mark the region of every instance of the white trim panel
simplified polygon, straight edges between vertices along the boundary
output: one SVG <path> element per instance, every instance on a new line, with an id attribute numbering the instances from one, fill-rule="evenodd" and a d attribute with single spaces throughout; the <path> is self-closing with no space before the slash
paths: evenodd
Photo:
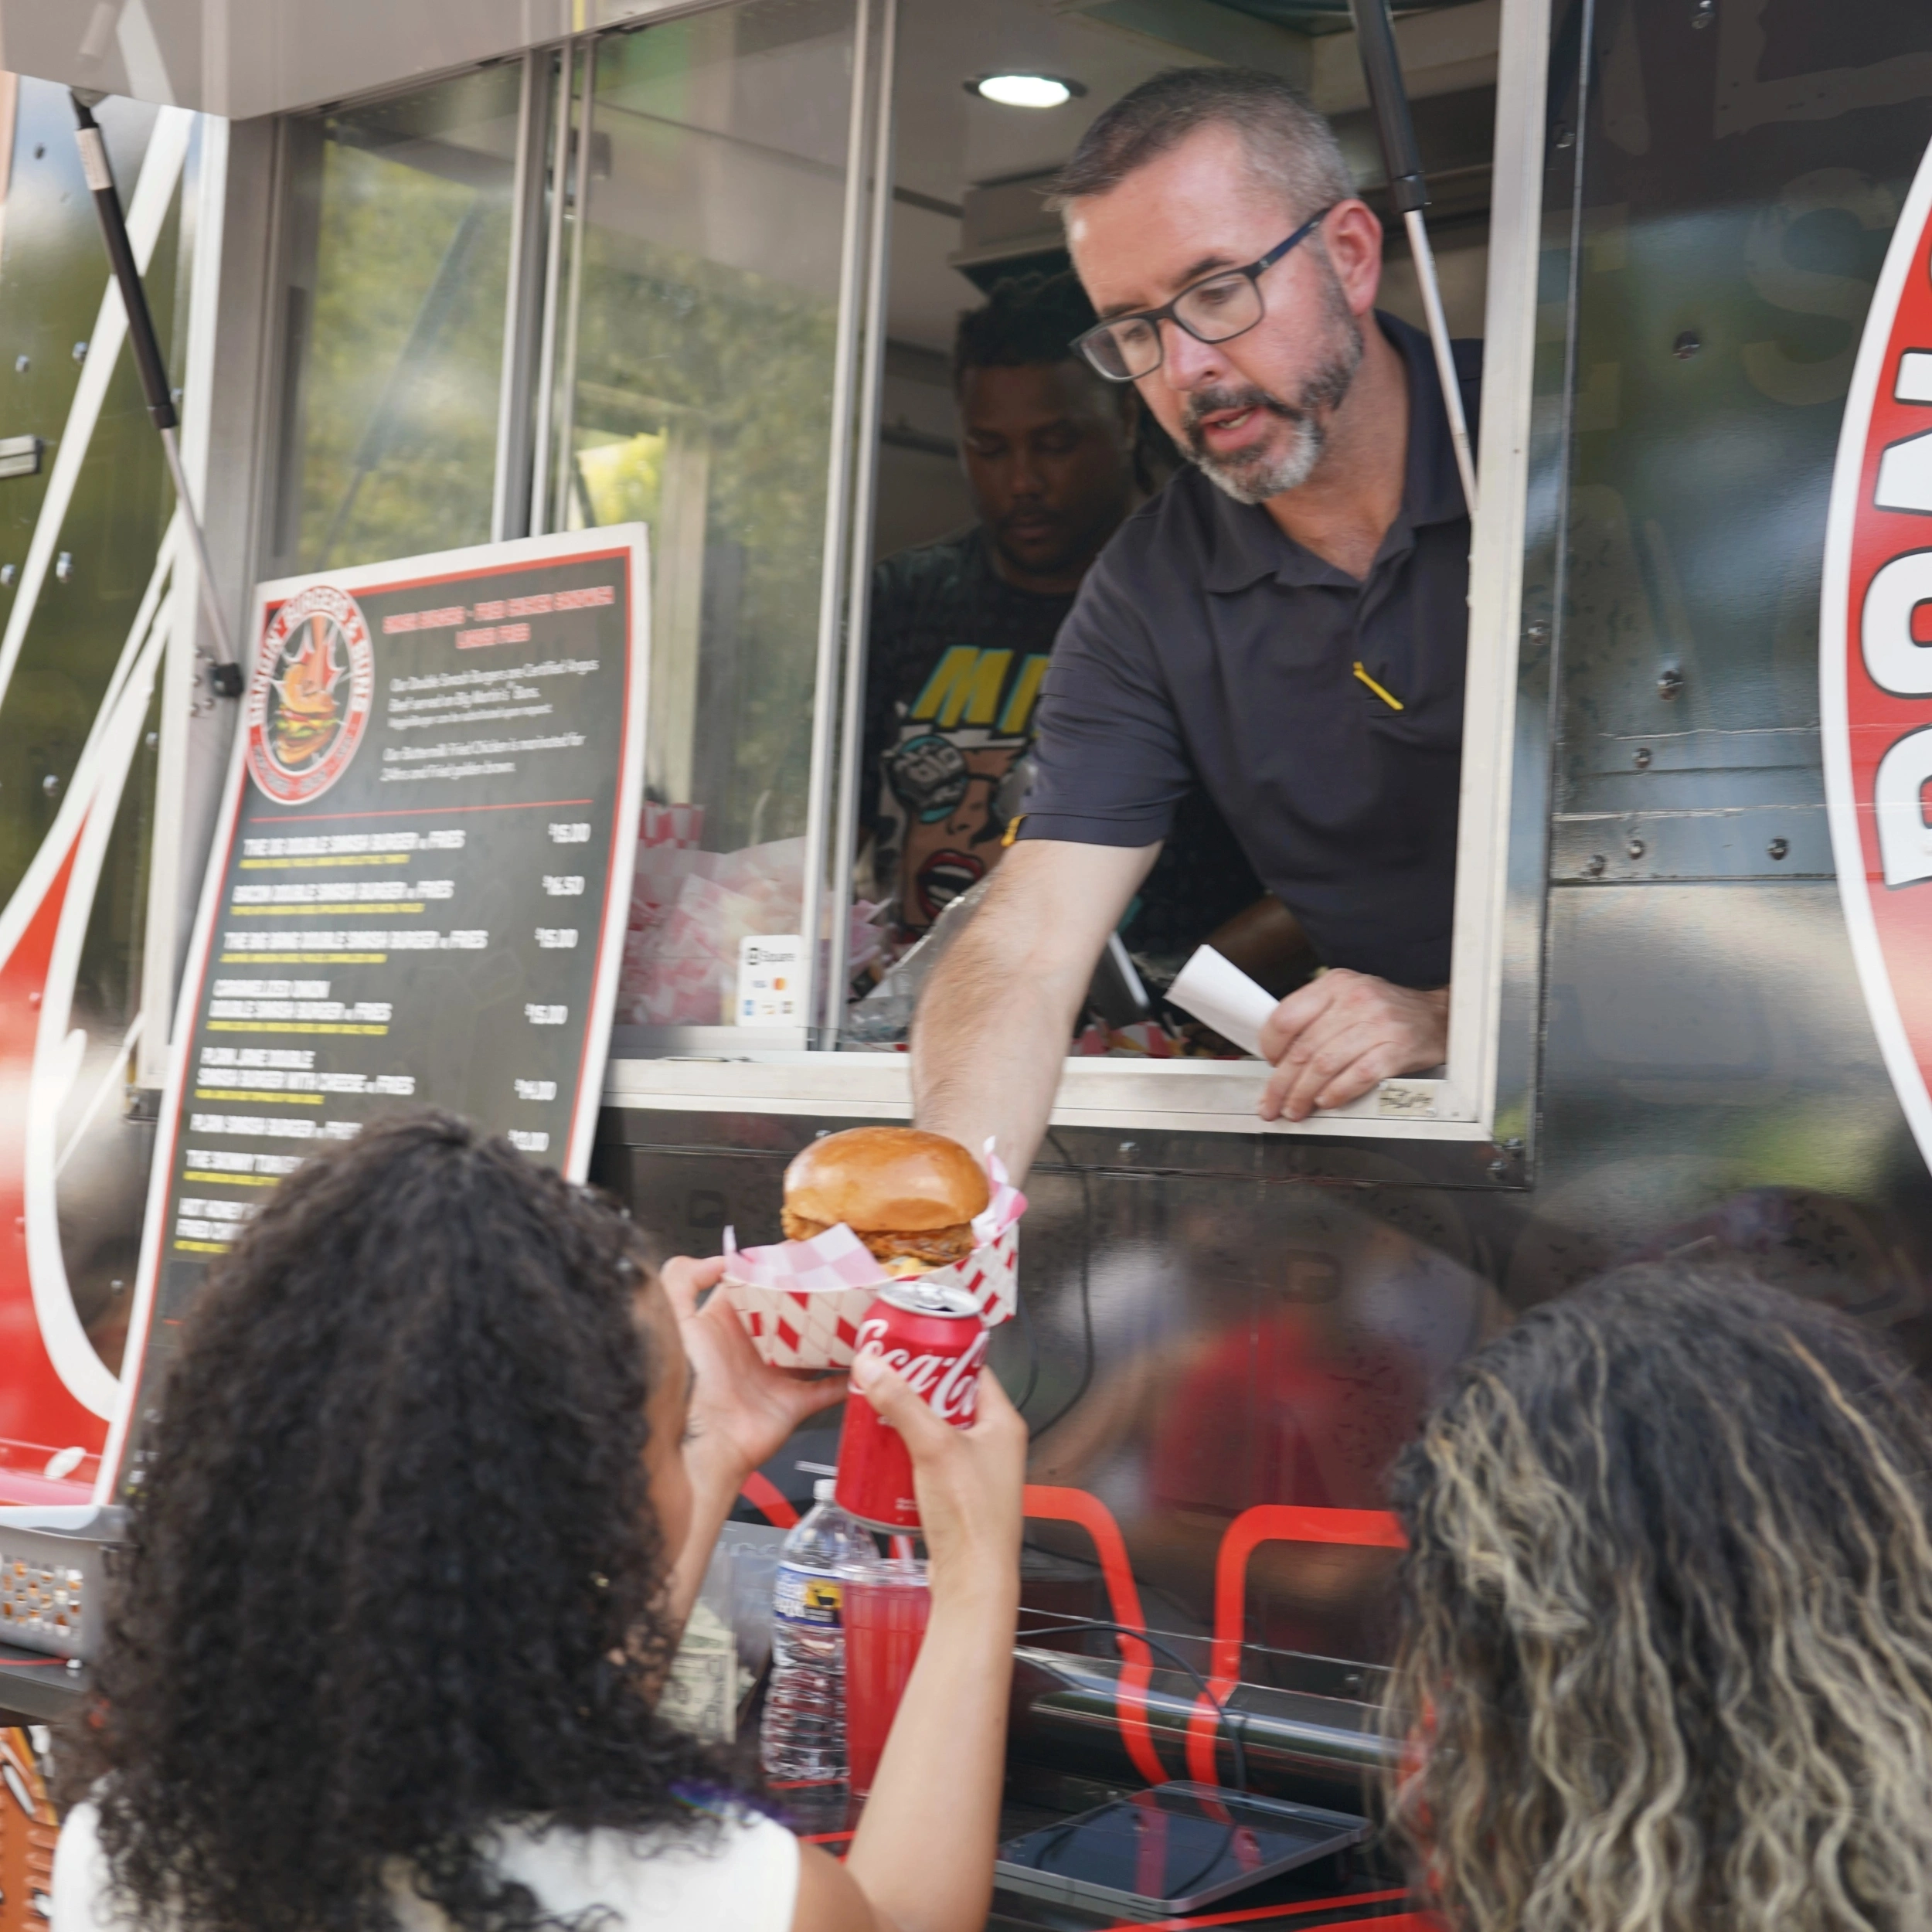
<path id="1" fill-rule="evenodd" d="M 1260 1121 L 1256 1113 L 1267 1071 L 1257 1063 L 1169 1063 L 1094 1058 L 1068 1061 L 1052 1117 L 1052 1124 L 1282 1136 L 1482 1141 L 1487 1132 L 1475 1121 L 1451 1117 L 1455 1098 L 1445 1082 L 1422 1077 L 1389 1083 L 1345 1108 L 1299 1123 Z M 607 1106 L 663 1111 L 907 1118 L 911 1114 L 909 1057 L 904 1055 L 799 1052 L 725 1058 L 613 1059 L 607 1066 L 603 1100 Z"/>
<path id="2" fill-rule="evenodd" d="M 192 720 L 200 679 L 197 653 L 202 622 L 199 566 L 192 543 L 180 542 L 175 548 L 172 623 L 163 668 L 154 813 L 142 959 L 139 1039 L 133 1082 L 140 1087 L 158 1090 L 165 1078 L 175 963 L 185 920 L 181 903 Z M 228 123 L 212 117 L 199 123 L 200 147 L 193 178 L 192 258 L 181 413 L 181 462 L 196 503 L 206 512 L 228 170 Z M 170 542 L 180 533 L 170 524 Z"/>
<path id="3" fill-rule="evenodd" d="M 1503 0 L 1481 420 L 1479 498 L 1471 562 L 1470 607 L 1454 926 L 1448 1066 L 1453 1084 L 1471 1097 L 1475 1118 L 1487 1129 L 1495 1114 L 1512 769 L 1528 497 L 1538 283 L 1542 240 L 1545 117 L 1550 0 Z"/>

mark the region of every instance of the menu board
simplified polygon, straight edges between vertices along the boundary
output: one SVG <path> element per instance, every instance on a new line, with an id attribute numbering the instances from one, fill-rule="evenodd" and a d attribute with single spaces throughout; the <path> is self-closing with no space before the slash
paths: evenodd
<path id="1" fill-rule="evenodd" d="M 102 1497 L 140 1479 L 139 1402 L 208 1264 L 230 1246 L 274 1185 L 318 1148 L 352 1137 L 386 1112 L 434 1106 L 502 1133 L 530 1158 L 581 1180 L 591 1152 L 629 902 L 641 791 L 648 583 L 643 526 L 508 543 L 264 584 L 256 593 L 253 665 L 184 978 L 155 1158 L 119 1410 L 103 1461 Z"/>

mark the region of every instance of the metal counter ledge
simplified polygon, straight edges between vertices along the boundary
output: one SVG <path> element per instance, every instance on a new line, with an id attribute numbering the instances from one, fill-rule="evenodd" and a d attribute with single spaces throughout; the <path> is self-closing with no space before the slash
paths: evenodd
<path id="1" fill-rule="evenodd" d="M 84 1667 L 70 1668 L 67 1661 L 11 1645 L 0 1645 L 0 1723 L 12 1721 L 43 1723 L 58 1722 L 78 1713 L 88 1694 L 90 1674 Z"/>

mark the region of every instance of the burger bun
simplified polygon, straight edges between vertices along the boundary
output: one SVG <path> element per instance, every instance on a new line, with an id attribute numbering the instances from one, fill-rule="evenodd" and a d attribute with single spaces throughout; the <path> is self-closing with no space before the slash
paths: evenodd
<path id="1" fill-rule="evenodd" d="M 890 1273 L 919 1272 L 965 1258 L 975 1244 L 970 1223 L 989 1205 L 990 1191 L 985 1175 L 966 1148 L 947 1137 L 908 1127 L 867 1127 L 827 1135 L 800 1152 L 784 1175 L 784 1228 L 787 1239 L 804 1241 L 842 1223 L 850 1229 Z"/>

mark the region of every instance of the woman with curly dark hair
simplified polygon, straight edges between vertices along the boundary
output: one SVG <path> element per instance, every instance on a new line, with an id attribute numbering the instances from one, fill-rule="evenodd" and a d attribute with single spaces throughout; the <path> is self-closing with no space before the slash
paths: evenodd
<path id="1" fill-rule="evenodd" d="M 1390 1781 L 1391 1810 L 1454 1932 L 1921 1932 L 1932 1923 L 1932 1403 L 1900 1358 L 1852 1321 L 1726 1271 L 1636 1267 L 1533 1311 L 1469 1362 L 1397 1466 L 1396 1504 L 1410 1540 L 1403 1570 L 1404 1621 L 1386 1713 L 1404 1761 Z"/>
<path id="2" fill-rule="evenodd" d="M 982 1923 L 990 1893 L 1017 1579 L 1025 1429 L 989 1375 L 971 1430 L 947 1427 L 889 1371 L 855 1371 L 910 1446 L 931 1559 L 932 1620 L 872 1798 L 843 1866 L 734 1795 L 726 1758 L 658 1718 L 654 1702 L 717 1532 L 746 1475 L 844 1385 L 800 1382 L 761 1365 L 720 1297 L 696 1308 L 719 1265 L 673 1260 L 657 1281 L 624 1216 L 458 1121 L 420 1115 L 374 1127 L 284 1182 L 202 1289 L 183 1329 L 88 1721 L 66 1743 L 63 1773 L 78 1797 L 58 1852 L 53 1915 L 59 1932 L 163 1927 L 169 1932 L 502 1932 L 540 1926 L 719 1928 L 719 1932 L 967 1932 Z"/>

